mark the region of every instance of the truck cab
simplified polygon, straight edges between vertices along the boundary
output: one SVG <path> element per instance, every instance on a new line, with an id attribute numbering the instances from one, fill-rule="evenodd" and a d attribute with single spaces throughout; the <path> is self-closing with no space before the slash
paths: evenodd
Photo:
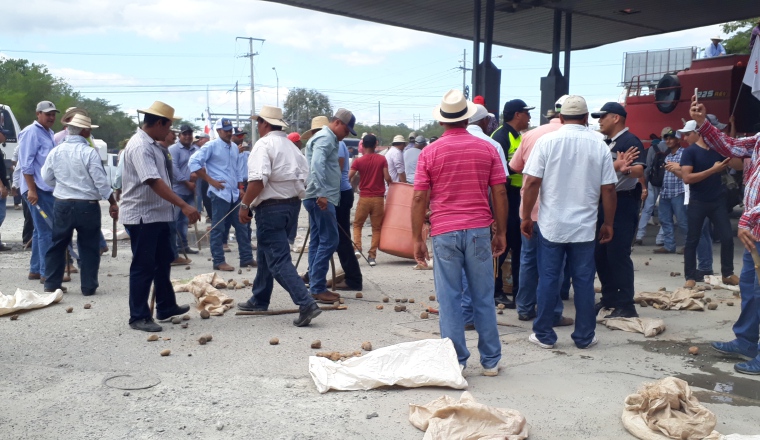
<path id="1" fill-rule="evenodd" d="M 18 143 L 18 134 L 21 130 L 15 117 L 10 107 L 0 103 L 0 127 L 8 133 L 6 142 L 0 145 L 0 149 L 3 153 L 9 181 L 12 173 L 11 168 L 11 160 L 14 151 Z"/>

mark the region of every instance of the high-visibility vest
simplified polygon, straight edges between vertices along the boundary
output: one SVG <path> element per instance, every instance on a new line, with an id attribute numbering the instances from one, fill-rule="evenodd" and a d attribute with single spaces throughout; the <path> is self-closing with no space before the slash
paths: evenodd
<path id="1" fill-rule="evenodd" d="M 508 153 L 508 163 L 513 158 L 514 154 L 520 146 L 521 142 L 521 136 L 514 137 L 514 136 L 510 131 L 508 134 L 509 138 L 510 146 Z M 512 174 L 508 177 L 511 186 L 520 188 L 522 185 L 522 174 Z"/>

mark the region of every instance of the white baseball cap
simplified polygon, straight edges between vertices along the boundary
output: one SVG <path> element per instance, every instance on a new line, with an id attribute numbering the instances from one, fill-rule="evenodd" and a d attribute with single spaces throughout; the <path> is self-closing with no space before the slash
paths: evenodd
<path id="1" fill-rule="evenodd" d="M 697 129 L 697 124 L 695 120 L 690 120 L 685 123 L 684 128 L 677 130 L 676 135 L 677 138 L 682 138 L 682 135 L 689 132 L 696 131 Z"/>

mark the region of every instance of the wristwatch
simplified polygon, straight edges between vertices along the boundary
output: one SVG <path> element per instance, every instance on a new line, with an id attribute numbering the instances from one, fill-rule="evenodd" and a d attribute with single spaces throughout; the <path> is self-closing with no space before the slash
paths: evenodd
<path id="1" fill-rule="evenodd" d="M 240 208 L 245 210 L 249 210 L 250 209 L 249 205 L 247 205 L 241 202 L 240 204 Z"/>

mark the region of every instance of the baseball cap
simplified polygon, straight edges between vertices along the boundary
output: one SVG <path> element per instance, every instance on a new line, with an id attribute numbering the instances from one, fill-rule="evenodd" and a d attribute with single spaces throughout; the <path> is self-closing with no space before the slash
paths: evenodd
<path id="1" fill-rule="evenodd" d="M 415 143 L 418 144 L 426 144 L 426 140 L 424 136 L 417 136 L 415 139 Z"/>
<path id="2" fill-rule="evenodd" d="M 675 132 L 670 126 L 663 128 L 661 132 L 661 138 L 672 137 L 676 137 L 676 133 Z"/>
<path id="3" fill-rule="evenodd" d="M 301 138 L 300 134 L 296 132 L 293 132 L 289 134 L 288 133 L 287 137 L 290 141 L 294 143 L 301 140 Z"/>
<path id="4" fill-rule="evenodd" d="M 564 95 L 558 99 L 555 103 L 555 110 L 554 108 L 555 113 L 561 113 L 561 108 L 565 101 L 570 95 Z"/>
<path id="5" fill-rule="evenodd" d="M 408 136 L 410 140 L 414 140 L 415 139 L 417 135 L 416 131 L 411 131 L 413 132 L 410 132 L 409 136 Z"/>
<path id="6" fill-rule="evenodd" d="M 336 112 L 334 116 L 335 118 L 340 120 L 348 127 L 349 131 L 352 135 L 356 136 L 357 134 L 354 129 L 354 127 L 356 120 L 355 116 L 350 111 L 343 108 L 339 108 Z"/>
<path id="7" fill-rule="evenodd" d="M 535 109 L 535 107 L 531 107 L 526 104 L 523 100 L 519 99 L 514 99 L 505 103 L 503 111 L 504 113 L 519 112 L 529 111 Z"/>
<path id="8" fill-rule="evenodd" d="M 676 137 L 680 139 L 684 133 L 692 132 L 697 130 L 697 124 L 695 120 L 690 120 L 685 123 L 684 128 L 677 130 L 676 135 Z"/>
<path id="9" fill-rule="evenodd" d="M 248 134 L 248 132 L 239 128 L 240 127 L 234 127 L 233 132 L 234 135 L 243 135 Z"/>
<path id="10" fill-rule="evenodd" d="M 226 118 L 221 118 L 216 121 L 214 127 L 215 131 L 220 129 L 226 131 L 232 131 L 233 127 L 230 119 Z"/>
<path id="11" fill-rule="evenodd" d="M 184 124 L 180 126 L 179 132 L 182 133 L 188 132 L 192 132 L 194 131 L 192 127 L 191 126 L 187 124 Z"/>
<path id="12" fill-rule="evenodd" d="M 591 113 L 591 116 L 596 119 L 600 118 L 604 115 L 608 113 L 615 114 L 619 115 L 623 117 L 627 117 L 627 113 L 624 107 L 620 104 L 616 102 L 606 102 L 598 112 Z"/>
<path id="13" fill-rule="evenodd" d="M 469 123 L 473 123 L 479 121 L 488 116 L 488 114 L 489 114 L 487 110 L 483 105 L 479 104 L 475 104 L 476 110 L 475 114 L 469 118 Z"/>
<path id="14" fill-rule="evenodd" d="M 42 101 L 37 104 L 36 108 L 36 112 L 41 112 L 45 113 L 54 112 L 60 113 L 60 111 L 56 109 L 56 106 L 50 101 Z"/>
<path id="15" fill-rule="evenodd" d="M 472 101 L 475 104 L 484 105 L 485 103 L 484 97 L 480 95 L 478 95 L 474 97 Z"/>
<path id="16" fill-rule="evenodd" d="M 565 99 L 561 105 L 560 112 L 561 115 L 575 116 L 580 115 L 584 115 L 588 113 L 588 109 L 587 104 L 585 100 L 582 96 L 574 95 L 568 95 Z"/>
<path id="17" fill-rule="evenodd" d="M 718 118 L 713 114 L 706 114 L 706 119 L 714 126 L 720 130 L 722 130 L 726 128 L 727 124 L 719 122 Z"/>
<path id="18" fill-rule="evenodd" d="M 208 139 L 210 138 L 209 134 L 205 133 L 201 133 L 201 134 L 195 136 L 195 139 L 200 139 L 204 138 Z"/>

